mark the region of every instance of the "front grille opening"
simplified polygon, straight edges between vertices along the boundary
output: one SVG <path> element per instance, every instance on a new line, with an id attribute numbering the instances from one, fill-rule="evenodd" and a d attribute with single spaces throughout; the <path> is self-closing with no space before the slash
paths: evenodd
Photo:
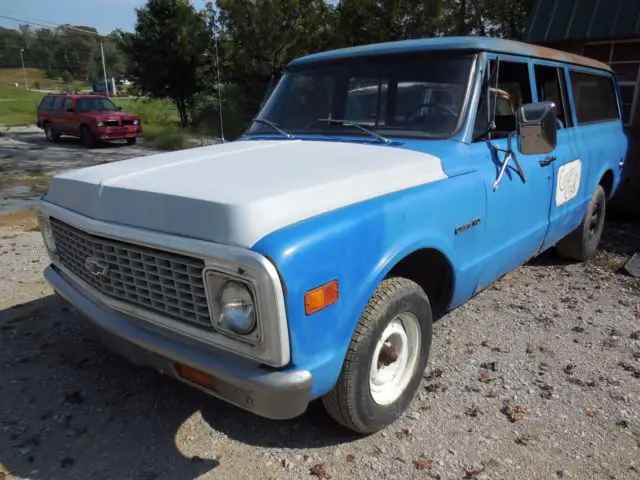
<path id="1" fill-rule="evenodd" d="M 203 260 L 139 245 L 131 244 L 90 234 L 57 219 L 51 217 L 51 225 L 60 261 L 66 268 L 105 295 L 161 313 L 179 321 L 195 325 L 208 330 L 213 330 L 211 323 L 202 275 L 204 264 Z"/>

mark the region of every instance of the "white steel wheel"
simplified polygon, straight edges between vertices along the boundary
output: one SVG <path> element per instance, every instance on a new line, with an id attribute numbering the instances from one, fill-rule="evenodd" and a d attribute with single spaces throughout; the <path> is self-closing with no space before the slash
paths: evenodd
<path id="1" fill-rule="evenodd" d="M 390 322 L 383 332 L 378 341 L 371 362 L 369 386 L 372 398 L 378 405 L 388 405 L 396 401 L 403 393 L 413 376 L 417 365 L 421 343 L 420 329 L 417 317 L 408 311 L 399 315 Z"/>
<path id="2" fill-rule="evenodd" d="M 432 336 L 432 314 L 428 297 L 420 286 L 410 279 L 399 277 L 390 277 L 380 283 L 361 315 L 353 333 L 339 377 L 334 387 L 322 397 L 322 403 L 331 417 L 349 429 L 362 434 L 369 434 L 390 425 L 404 413 L 411 403 L 421 382 L 428 360 Z"/>

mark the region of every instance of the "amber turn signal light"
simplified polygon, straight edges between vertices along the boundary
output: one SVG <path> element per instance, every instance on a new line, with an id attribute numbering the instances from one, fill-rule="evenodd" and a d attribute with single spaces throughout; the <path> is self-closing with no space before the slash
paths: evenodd
<path id="1" fill-rule="evenodd" d="M 310 315 L 327 307 L 337 302 L 339 295 L 338 282 L 335 280 L 324 285 L 309 291 L 305 295 L 304 301 L 305 303 L 305 311 L 306 315 Z"/>
<path id="2" fill-rule="evenodd" d="M 215 382 L 214 378 L 210 375 L 206 373 L 188 366 L 180 364 L 173 364 L 177 374 L 182 378 L 190 382 L 210 390 L 215 390 Z"/>

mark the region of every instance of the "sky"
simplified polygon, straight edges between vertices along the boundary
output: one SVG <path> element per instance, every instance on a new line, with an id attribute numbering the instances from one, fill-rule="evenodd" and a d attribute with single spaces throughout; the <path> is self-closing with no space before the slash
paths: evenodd
<path id="1" fill-rule="evenodd" d="M 135 8 L 145 5 L 146 0 L 0 0 L 0 14 L 40 23 L 70 24 L 95 27 L 99 33 L 106 34 L 118 28 L 131 32 L 134 28 L 136 19 Z M 20 22 L 0 18 L 0 26 L 7 28 L 17 28 Z M 198 9 L 203 7 L 205 0 L 191 0 L 192 4 Z"/>

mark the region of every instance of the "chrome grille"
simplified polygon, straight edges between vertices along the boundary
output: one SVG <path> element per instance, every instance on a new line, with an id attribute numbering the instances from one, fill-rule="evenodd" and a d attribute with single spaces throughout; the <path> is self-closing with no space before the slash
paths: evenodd
<path id="1" fill-rule="evenodd" d="M 101 292 L 112 297 L 168 315 L 176 319 L 211 328 L 211 324 L 202 275 L 204 264 L 202 260 L 138 245 L 130 244 L 90 234 L 51 217 L 51 225 L 59 259 L 66 268 Z"/>

